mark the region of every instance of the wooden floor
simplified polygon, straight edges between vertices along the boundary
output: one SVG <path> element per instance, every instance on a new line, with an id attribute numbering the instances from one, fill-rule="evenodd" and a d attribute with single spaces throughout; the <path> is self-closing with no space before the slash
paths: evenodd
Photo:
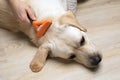
<path id="1" fill-rule="evenodd" d="M 97 70 L 93 71 L 92 71 L 77 63 L 65 63 L 58 61 L 54 59 L 48 59 L 46 64 L 42 71 L 38 73 L 33 73 L 29 68 L 29 64 L 35 53 L 37 49 L 37 48 L 32 45 L 26 37 L 21 35 L 17 34 L 1 29 L 0 30 L 0 80 L 120 80 L 120 0 L 88 0 L 78 5 L 78 10 L 76 14 L 81 24 L 87 27 L 88 31 L 87 33 L 91 39 L 98 47 L 101 51 L 103 56 L 103 59 L 100 66 Z"/>

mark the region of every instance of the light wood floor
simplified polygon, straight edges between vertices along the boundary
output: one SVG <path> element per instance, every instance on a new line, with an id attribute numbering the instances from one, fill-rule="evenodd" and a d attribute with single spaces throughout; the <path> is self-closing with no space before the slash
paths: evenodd
<path id="1" fill-rule="evenodd" d="M 35 53 L 37 49 L 37 48 L 32 45 L 27 38 L 17 34 L 1 29 L 0 30 L 0 80 L 120 80 L 120 0 L 87 0 L 87 1 L 78 5 L 78 10 L 76 14 L 78 18 L 80 23 L 88 28 L 88 32 L 87 33 L 89 36 L 102 52 L 103 58 L 103 59 L 100 66 L 96 71 L 92 71 L 79 64 L 75 63 L 66 63 L 68 64 L 52 59 L 48 59 L 46 64 L 42 71 L 38 73 L 33 73 L 29 68 L 29 64 Z"/>

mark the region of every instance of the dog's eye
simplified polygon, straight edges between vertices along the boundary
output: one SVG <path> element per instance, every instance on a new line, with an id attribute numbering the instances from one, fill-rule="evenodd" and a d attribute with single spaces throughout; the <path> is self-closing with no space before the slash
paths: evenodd
<path id="1" fill-rule="evenodd" d="M 69 58 L 69 59 L 73 59 L 77 56 L 75 54 L 71 54 Z"/>
<path id="2" fill-rule="evenodd" d="M 80 42 L 80 44 L 82 47 L 85 43 L 85 39 L 82 35 L 82 38 Z"/>

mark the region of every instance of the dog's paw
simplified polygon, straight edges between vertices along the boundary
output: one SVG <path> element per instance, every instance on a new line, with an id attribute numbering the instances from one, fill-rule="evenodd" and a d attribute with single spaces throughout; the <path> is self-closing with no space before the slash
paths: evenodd
<path id="1" fill-rule="evenodd" d="M 39 72 L 43 67 L 43 65 L 39 62 L 33 62 L 35 63 L 31 63 L 30 66 L 31 70 L 34 72 Z"/>

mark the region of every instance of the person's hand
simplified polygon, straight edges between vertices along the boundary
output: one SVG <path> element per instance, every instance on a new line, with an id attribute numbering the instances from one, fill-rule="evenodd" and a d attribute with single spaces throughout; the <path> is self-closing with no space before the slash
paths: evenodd
<path id="1" fill-rule="evenodd" d="M 36 20 L 36 18 L 34 14 L 29 6 L 23 2 L 19 0 L 8 0 L 8 2 L 13 12 L 13 13 L 19 22 L 24 22 L 28 24 L 31 24 L 29 18 L 27 17 L 29 16 L 32 20 Z M 28 13 L 28 16 L 27 15 Z"/>

